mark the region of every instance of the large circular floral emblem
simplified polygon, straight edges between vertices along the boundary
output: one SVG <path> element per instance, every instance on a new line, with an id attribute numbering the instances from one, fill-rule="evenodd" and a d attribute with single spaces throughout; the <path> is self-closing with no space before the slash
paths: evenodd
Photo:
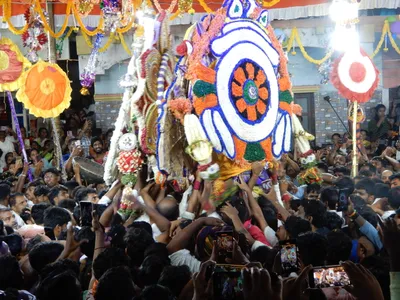
<path id="1" fill-rule="evenodd" d="M 248 120 L 253 122 L 259 120 L 261 120 L 267 109 L 269 93 L 268 88 L 267 78 L 264 71 L 262 70 L 258 64 L 250 60 L 245 60 L 240 63 L 235 71 L 234 71 L 231 82 L 231 97 L 237 109 L 243 120 Z"/>
<path id="2" fill-rule="evenodd" d="M 45 62 L 41 60 L 22 75 L 23 85 L 17 93 L 17 99 L 24 104 L 27 109 L 34 115 L 37 117 L 50 118 L 59 116 L 70 105 L 72 88 L 68 77 L 62 69 L 58 65 Z"/>

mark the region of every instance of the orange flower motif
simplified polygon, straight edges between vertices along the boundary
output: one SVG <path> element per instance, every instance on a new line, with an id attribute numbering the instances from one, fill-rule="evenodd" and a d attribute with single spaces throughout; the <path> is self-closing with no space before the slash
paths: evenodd
<path id="1" fill-rule="evenodd" d="M 258 120 L 266 113 L 267 109 L 269 94 L 267 82 L 267 78 L 263 70 L 255 63 L 251 61 L 243 61 L 234 72 L 231 84 L 231 96 L 240 115 L 245 119 L 249 121 L 254 122 Z"/>

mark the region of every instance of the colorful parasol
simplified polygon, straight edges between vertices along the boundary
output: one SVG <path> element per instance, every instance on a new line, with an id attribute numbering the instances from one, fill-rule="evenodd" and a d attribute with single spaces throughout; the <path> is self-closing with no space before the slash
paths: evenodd
<path id="1" fill-rule="evenodd" d="M 345 53 L 334 62 L 334 67 L 331 74 L 331 82 L 342 96 L 353 102 L 365 103 L 371 99 L 379 83 L 379 72 L 374 64 L 367 54 L 361 49 L 358 51 L 349 51 Z"/>
<path id="2" fill-rule="evenodd" d="M 0 92 L 9 91 L 14 91 L 20 88 L 22 84 L 22 76 L 23 71 L 31 66 L 30 62 L 23 56 L 18 47 L 9 39 L 4 37 L 0 39 Z"/>
<path id="3" fill-rule="evenodd" d="M 40 60 L 40 61 L 23 74 L 22 79 L 23 84 L 21 88 L 16 94 L 18 101 L 22 102 L 31 113 L 37 117 L 50 118 L 54 118 L 60 115 L 70 105 L 72 88 L 71 88 L 69 79 L 64 71 L 56 64 L 48 63 Z"/>

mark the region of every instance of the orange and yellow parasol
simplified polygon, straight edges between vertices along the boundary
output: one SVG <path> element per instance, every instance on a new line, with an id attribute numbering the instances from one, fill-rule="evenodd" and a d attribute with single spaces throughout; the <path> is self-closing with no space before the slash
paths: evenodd
<path id="1" fill-rule="evenodd" d="M 18 47 L 9 39 L 4 37 L 0 39 L 0 92 L 9 91 L 14 91 L 20 88 L 22 84 L 22 76 L 23 71 L 31 66 L 30 62 L 23 56 Z"/>
<path id="2" fill-rule="evenodd" d="M 37 117 L 48 118 L 54 118 L 60 115 L 70 105 L 72 88 L 71 88 L 69 79 L 66 74 L 57 64 L 48 63 L 41 60 L 23 74 L 22 79 L 23 85 L 17 93 L 17 99 L 25 105 L 25 108 L 29 109 L 30 113 Z"/>

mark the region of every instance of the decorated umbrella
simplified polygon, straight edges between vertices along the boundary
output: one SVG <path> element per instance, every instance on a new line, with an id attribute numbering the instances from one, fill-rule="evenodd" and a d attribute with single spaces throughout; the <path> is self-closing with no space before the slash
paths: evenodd
<path id="1" fill-rule="evenodd" d="M 353 130 L 352 134 L 353 142 L 353 176 L 356 176 L 358 170 L 357 155 L 357 120 L 361 120 L 359 115 L 358 103 L 365 103 L 372 97 L 379 83 L 379 72 L 374 64 L 367 54 L 361 49 L 360 50 L 346 52 L 335 61 L 331 76 L 331 82 L 337 89 L 340 95 L 346 98 L 353 103 L 352 110 L 353 114 L 352 118 L 353 124 Z"/>
<path id="2" fill-rule="evenodd" d="M 72 88 L 71 88 L 69 79 L 63 70 L 56 64 L 48 63 L 40 60 L 40 61 L 23 74 L 23 84 L 21 88 L 17 93 L 17 99 L 24 104 L 27 109 L 36 117 L 49 118 L 54 118 L 59 116 L 70 105 Z"/>
<path id="3" fill-rule="evenodd" d="M 54 118 L 58 117 L 65 109 L 69 107 L 71 99 L 71 94 L 72 90 L 69 79 L 66 74 L 57 64 L 49 63 L 40 60 L 22 75 L 22 81 L 23 85 L 17 93 L 17 98 L 31 113 L 37 117 L 47 118 L 51 118 L 54 135 L 54 144 L 56 145 L 57 157 L 60 163 L 64 178 L 66 174 L 63 167 L 62 156 L 62 152 L 58 135 L 56 129 Z"/>
<path id="4" fill-rule="evenodd" d="M 24 160 L 27 164 L 28 160 L 18 121 L 11 92 L 19 89 L 23 82 L 22 75 L 25 69 L 29 68 L 31 65 L 29 61 L 24 57 L 17 46 L 8 38 L 0 38 L 0 91 L 4 92 L 6 91 L 8 96 L 8 100 L 10 107 L 17 134 Z M 28 174 L 30 180 L 32 180 L 32 173 Z"/>

